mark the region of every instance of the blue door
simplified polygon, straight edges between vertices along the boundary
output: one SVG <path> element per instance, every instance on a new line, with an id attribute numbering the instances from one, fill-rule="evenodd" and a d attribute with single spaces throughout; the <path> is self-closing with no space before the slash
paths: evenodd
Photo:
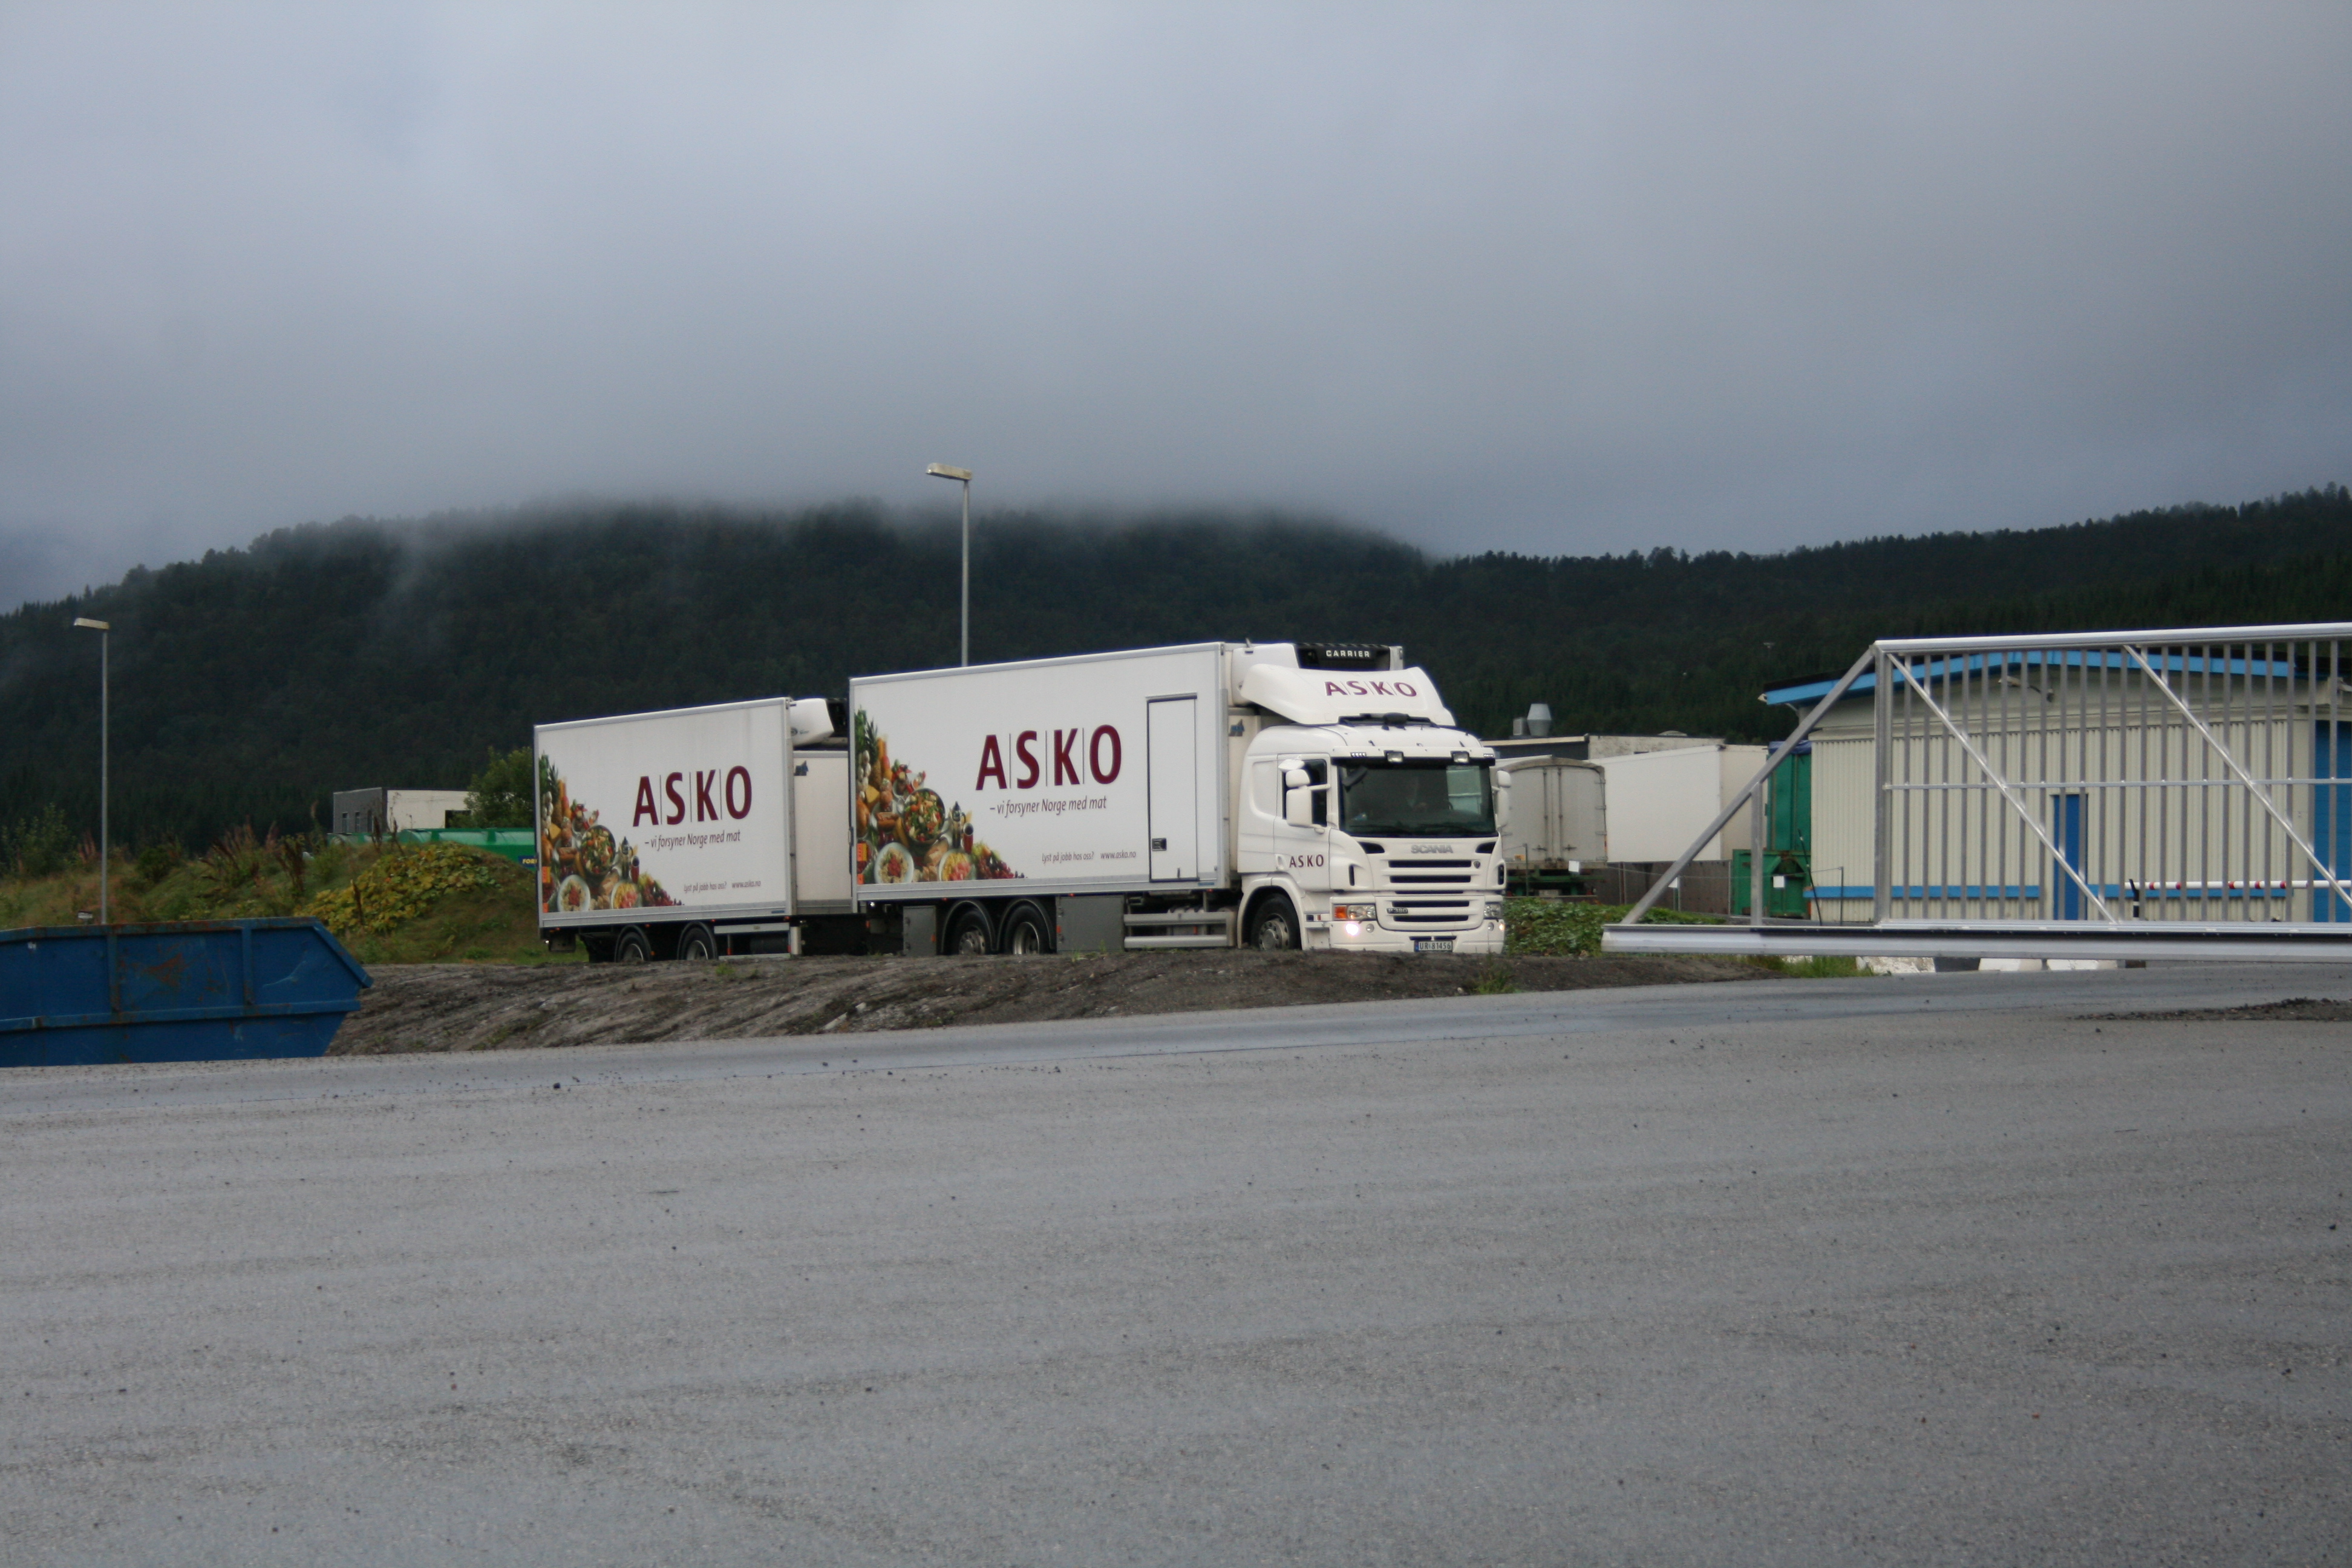
<path id="1" fill-rule="evenodd" d="M 2315 819 L 2313 825 L 2313 846 L 2322 865 L 2352 884 L 2352 785 L 2322 784 L 2315 787 Z M 2352 780 L 2352 725 L 2320 722 L 2315 737 L 2315 776 L 2323 780 Z M 2315 921 L 2341 921 L 2352 919 L 2352 912 L 2339 893 L 2323 885 L 2312 889 L 2312 919 Z"/>
<path id="2" fill-rule="evenodd" d="M 2053 796 L 2053 835 L 2064 864 L 2079 874 L 2084 870 L 2083 816 L 2084 797 L 2080 793 Z M 2083 886 L 2054 864 L 2052 869 L 2056 915 L 2061 920 L 2081 920 L 2085 912 Z"/>

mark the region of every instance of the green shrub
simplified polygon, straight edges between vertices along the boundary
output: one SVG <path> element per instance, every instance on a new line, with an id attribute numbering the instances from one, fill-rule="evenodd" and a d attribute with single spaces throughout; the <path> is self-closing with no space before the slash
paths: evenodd
<path id="1" fill-rule="evenodd" d="M 481 829 L 528 828 L 535 823 L 531 749 L 526 745 L 499 755 L 494 750 L 485 766 L 471 781 L 467 799 L 466 826 Z"/>
<path id="2" fill-rule="evenodd" d="M 61 808 L 52 803 L 0 832 L 0 869 L 13 869 L 16 875 L 28 878 L 50 877 L 64 869 L 72 852 L 72 833 Z"/>
<path id="3" fill-rule="evenodd" d="M 1594 957 L 1600 953 L 1602 927 L 1622 921 L 1631 905 L 1608 905 L 1536 899 L 1516 899 L 1507 903 L 1507 951 L 1517 953 Z M 1643 923 L 1721 924 L 1720 918 L 1660 909 L 1652 910 Z"/>

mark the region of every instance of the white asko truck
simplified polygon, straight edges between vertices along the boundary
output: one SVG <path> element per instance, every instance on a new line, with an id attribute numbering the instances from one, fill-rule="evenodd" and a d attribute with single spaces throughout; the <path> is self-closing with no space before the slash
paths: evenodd
<path id="1" fill-rule="evenodd" d="M 1500 952 L 1505 940 L 1492 751 L 1454 726 L 1431 679 L 1391 647 L 1213 643 L 852 679 L 852 843 L 857 905 L 896 929 L 900 951 L 971 953 L 1233 944 L 1349 951 Z"/>
<path id="2" fill-rule="evenodd" d="M 775 699 L 536 726 L 534 732 L 541 931 L 552 949 L 583 945 L 592 960 L 630 962 L 749 952 L 800 951 L 814 934 L 831 951 L 863 951 L 866 931 L 853 906 L 848 838 L 848 754 L 831 704 L 819 699 Z"/>

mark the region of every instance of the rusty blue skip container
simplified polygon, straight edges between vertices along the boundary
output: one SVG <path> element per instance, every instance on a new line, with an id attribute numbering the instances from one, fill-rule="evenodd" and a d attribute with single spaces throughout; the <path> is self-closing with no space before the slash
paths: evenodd
<path id="1" fill-rule="evenodd" d="M 29 929 L 0 932 L 0 1067 L 173 1062 L 323 1056 L 345 1016 L 360 1006 L 359 992 L 373 984 L 361 965 L 321 923 L 309 919 L 257 919 L 226 921 Z"/>

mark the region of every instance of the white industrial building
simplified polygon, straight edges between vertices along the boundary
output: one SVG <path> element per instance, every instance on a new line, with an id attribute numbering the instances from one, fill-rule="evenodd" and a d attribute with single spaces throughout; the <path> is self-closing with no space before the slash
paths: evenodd
<path id="1" fill-rule="evenodd" d="M 334 833 L 365 836 L 391 835 L 408 830 L 443 829 L 450 826 L 450 818 L 467 812 L 467 791 L 372 788 L 334 792 L 331 809 Z"/>

